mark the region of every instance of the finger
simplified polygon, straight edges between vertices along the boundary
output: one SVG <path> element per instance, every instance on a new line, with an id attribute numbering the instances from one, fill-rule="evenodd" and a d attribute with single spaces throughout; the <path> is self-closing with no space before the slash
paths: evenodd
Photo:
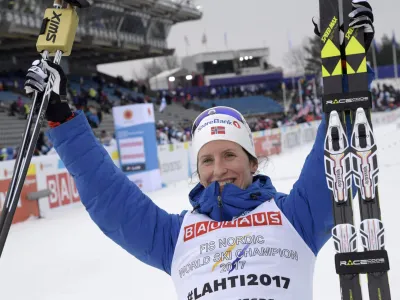
<path id="1" fill-rule="evenodd" d="M 359 28 L 363 28 L 364 29 L 364 33 L 374 33 L 374 29 L 373 26 L 367 24 L 364 24 L 360 25 L 356 25 L 351 27 L 355 29 Z"/>
<path id="2" fill-rule="evenodd" d="M 349 15 L 350 18 L 357 18 L 363 16 L 368 16 L 372 21 L 372 22 L 374 21 L 374 17 L 372 11 L 363 7 L 352 11 Z"/>
<path id="3" fill-rule="evenodd" d="M 29 79 L 25 82 L 24 86 L 25 90 L 31 91 L 26 93 L 30 93 L 33 92 L 32 90 L 40 92 L 43 92 L 45 87 L 45 86 L 37 82 L 36 80 Z"/>
<path id="4" fill-rule="evenodd" d="M 364 26 L 362 25 L 366 26 L 368 25 L 372 26 L 372 21 L 366 16 L 362 16 L 362 17 L 355 19 L 351 22 L 350 21 L 349 27 L 354 27 L 356 26 L 361 27 L 358 25 Z"/>
<path id="5" fill-rule="evenodd" d="M 33 84 L 34 81 L 36 87 L 37 86 L 38 86 L 38 90 L 43 90 L 46 83 L 44 79 L 36 73 L 31 72 L 28 72 L 27 76 L 26 74 L 26 82 Z"/>
<path id="6" fill-rule="evenodd" d="M 33 73 L 37 75 L 37 76 L 43 80 L 47 78 L 47 74 L 45 74 L 45 72 L 39 67 L 37 66 L 33 66 L 28 69 L 28 74 Z"/>
<path id="7" fill-rule="evenodd" d="M 373 15 L 372 10 L 368 8 L 362 6 L 360 7 L 359 7 L 355 9 L 350 12 L 349 17 L 354 18 L 356 15 L 361 14 L 369 15 Z"/>
<path id="8" fill-rule="evenodd" d="M 362 6 L 367 7 L 371 9 L 372 9 L 372 8 L 369 2 L 365 0 L 353 0 L 352 3 L 353 7 L 357 7 Z"/>
<path id="9" fill-rule="evenodd" d="M 29 86 L 25 86 L 24 89 L 25 89 L 25 93 L 28 95 L 29 95 L 36 91 L 36 90 L 33 89 Z"/>

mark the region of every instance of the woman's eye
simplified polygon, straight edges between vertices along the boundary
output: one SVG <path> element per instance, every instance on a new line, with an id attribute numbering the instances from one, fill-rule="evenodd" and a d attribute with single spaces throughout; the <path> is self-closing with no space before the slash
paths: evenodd
<path id="1" fill-rule="evenodd" d="M 208 159 L 204 159 L 203 162 L 204 163 L 208 163 L 212 161 L 211 159 L 207 158 Z"/>

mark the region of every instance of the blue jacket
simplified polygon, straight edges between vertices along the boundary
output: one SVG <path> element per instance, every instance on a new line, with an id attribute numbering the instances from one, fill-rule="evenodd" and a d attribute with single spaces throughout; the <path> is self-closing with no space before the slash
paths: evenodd
<path id="1" fill-rule="evenodd" d="M 116 167 L 106 151 L 93 134 L 84 114 L 80 112 L 75 118 L 49 131 L 48 135 L 66 167 L 75 180 L 81 199 L 92 219 L 107 236 L 137 258 L 145 263 L 170 273 L 173 254 L 185 212 L 178 214 L 170 214 L 156 206 L 147 196 Z M 274 197 L 276 203 L 312 251 L 316 254 L 330 237 L 333 224 L 331 195 L 327 187 L 323 161 L 324 161 L 323 150 L 325 121 L 320 125 L 315 143 L 303 167 L 300 177 L 288 195 L 276 192 L 269 177 L 265 176 L 256 176 L 252 184 L 245 191 L 229 184 L 224 190 L 222 212 L 217 206 L 217 182 L 204 189 L 199 185 L 194 188 L 190 194 L 190 201 L 197 210 L 208 215 L 215 220 L 230 219 L 254 208 L 263 202 Z"/>

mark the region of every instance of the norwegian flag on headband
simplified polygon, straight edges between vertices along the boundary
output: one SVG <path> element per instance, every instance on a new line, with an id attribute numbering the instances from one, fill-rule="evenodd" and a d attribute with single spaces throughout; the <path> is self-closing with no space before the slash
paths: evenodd
<path id="1" fill-rule="evenodd" d="M 223 126 L 217 126 L 215 127 L 211 127 L 211 135 L 221 134 L 225 134 L 225 127 Z"/>

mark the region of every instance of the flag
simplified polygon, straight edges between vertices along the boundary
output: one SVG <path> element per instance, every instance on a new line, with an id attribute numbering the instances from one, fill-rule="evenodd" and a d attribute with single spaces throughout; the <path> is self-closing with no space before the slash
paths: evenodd
<path id="1" fill-rule="evenodd" d="M 203 45 L 206 45 L 207 43 L 207 37 L 205 32 L 204 31 L 202 38 L 201 42 L 202 42 Z"/>
<path id="2" fill-rule="evenodd" d="M 288 42 L 288 47 L 290 51 L 291 51 L 293 47 L 290 33 L 287 34 Z"/>
<path id="3" fill-rule="evenodd" d="M 377 79 L 379 78 L 377 62 L 377 55 L 375 55 L 381 51 L 380 46 L 376 43 L 376 39 L 374 39 L 373 42 L 372 52 L 373 66 L 374 67 L 375 79 Z"/>
<path id="4" fill-rule="evenodd" d="M 376 42 L 376 39 L 373 40 L 373 44 L 374 50 L 375 50 L 377 54 L 378 53 L 381 51 L 380 44 L 379 46 Z"/>
<path id="5" fill-rule="evenodd" d="M 159 112 L 162 113 L 165 108 L 167 107 L 166 98 L 164 97 L 162 97 L 161 103 L 159 108 Z"/>
<path id="6" fill-rule="evenodd" d="M 399 48 L 399 47 L 396 40 L 394 30 L 393 32 L 392 43 L 393 57 L 393 61 L 394 75 L 397 80 L 398 76 L 398 72 L 397 57 L 397 51 Z"/>
<path id="7" fill-rule="evenodd" d="M 211 135 L 224 134 L 225 134 L 225 127 L 223 126 L 217 126 L 215 127 L 211 127 Z"/>
<path id="8" fill-rule="evenodd" d="M 399 46 L 396 40 L 394 30 L 393 32 L 392 41 L 392 45 L 394 48 L 395 49 L 399 49 Z"/>
<path id="9" fill-rule="evenodd" d="M 186 36 L 185 34 L 184 39 L 186 46 L 190 46 L 190 43 L 187 34 Z"/>

